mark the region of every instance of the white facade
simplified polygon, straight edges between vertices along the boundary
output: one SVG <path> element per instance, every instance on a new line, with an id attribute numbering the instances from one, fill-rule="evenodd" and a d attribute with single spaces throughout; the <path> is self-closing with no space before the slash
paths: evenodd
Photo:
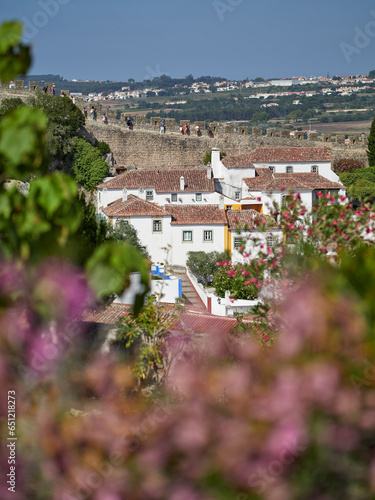
<path id="1" fill-rule="evenodd" d="M 329 180 L 333 182 L 340 182 L 338 175 L 332 170 L 331 166 L 331 162 L 328 161 L 324 162 L 294 162 L 254 163 L 255 168 L 266 168 L 273 167 L 275 174 L 286 173 L 316 173 Z M 292 171 L 288 172 L 287 167 L 292 167 Z"/>
<path id="2" fill-rule="evenodd" d="M 153 262 L 164 262 L 166 258 L 166 252 L 165 247 L 170 244 L 172 239 L 171 234 L 171 216 L 133 216 L 122 218 L 113 217 L 113 222 L 114 226 L 118 220 L 128 220 L 131 225 L 137 230 L 138 237 L 143 247 L 147 250 L 151 257 Z"/>
<path id="3" fill-rule="evenodd" d="M 169 257 L 171 266 L 172 265 L 186 266 L 187 255 L 189 251 L 198 251 L 211 252 L 213 251 L 224 252 L 224 224 L 214 224 L 176 225 L 172 224 L 171 229 L 171 249 Z"/>

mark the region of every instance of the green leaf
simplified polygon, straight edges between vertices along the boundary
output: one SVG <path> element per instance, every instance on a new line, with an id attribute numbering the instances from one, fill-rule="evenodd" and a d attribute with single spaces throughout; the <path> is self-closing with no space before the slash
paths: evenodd
<path id="1" fill-rule="evenodd" d="M 23 106 L 16 109 L 1 120 L 0 125 L 0 153 L 4 160 L 1 166 L 8 178 L 23 180 L 27 179 L 31 172 L 43 173 L 47 167 L 45 147 L 46 117 L 40 110 Z"/>
<path id="2" fill-rule="evenodd" d="M 136 296 L 136 302 L 134 306 L 134 312 L 137 314 L 143 304 L 145 295 L 149 289 L 149 279 L 147 266 L 137 250 L 132 246 L 120 243 L 109 242 L 100 246 L 91 257 L 87 263 L 86 268 L 89 275 L 89 281 L 90 285 L 96 292 L 100 298 L 107 296 L 113 293 L 120 295 L 130 284 L 130 274 L 134 272 L 140 273 L 140 288 Z"/>
<path id="3" fill-rule="evenodd" d="M 9 21 L 0 25 L 0 78 L 7 83 L 18 75 L 26 73 L 31 63 L 31 58 L 29 46 L 23 45 L 20 41 L 23 27 L 22 29 L 22 23 Z"/>

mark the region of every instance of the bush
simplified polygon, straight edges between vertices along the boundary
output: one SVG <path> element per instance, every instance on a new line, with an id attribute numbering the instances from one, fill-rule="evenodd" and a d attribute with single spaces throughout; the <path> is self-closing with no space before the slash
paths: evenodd
<path id="1" fill-rule="evenodd" d="M 73 160 L 73 173 L 76 181 L 87 190 L 93 190 L 108 174 L 108 166 L 102 158 L 99 150 L 83 139 L 79 138 L 75 142 Z"/>
<path id="2" fill-rule="evenodd" d="M 108 144 L 107 143 L 103 141 L 99 141 L 96 145 L 96 147 L 100 150 L 102 157 L 110 152 L 110 148 Z"/>
<path id="3" fill-rule="evenodd" d="M 251 269 L 244 269 L 244 266 L 240 264 L 235 265 L 231 265 L 224 261 L 217 269 L 212 284 L 215 288 L 216 295 L 224 299 L 226 290 L 230 291 L 230 297 L 234 299 L 254 300 L 258 297 L 259 289 L 257 286 L 258 279 L 251 275 Z"/>
<path id="4" fill-rule="evenodd" d="M 365 167 L 363 161 L 348 158 L 348 159 L 343 158 L 343 159 L 336 160 L 333 165 L 333 169 L 335 173 L 339 174 L 340 173 L 351 173 L 357 170 Z"/>

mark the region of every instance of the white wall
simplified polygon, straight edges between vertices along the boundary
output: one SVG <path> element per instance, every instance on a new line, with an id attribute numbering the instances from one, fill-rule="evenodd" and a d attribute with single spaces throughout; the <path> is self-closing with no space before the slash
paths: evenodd
<path id="1" fill-rule="evenodd" d="M 171 242 L 172 246 L 169 257 L 169 263 L 172 265 L 178 265 L 185 266 L 187 258 L 187 253 L 190 251 L 202 251 L 209 252 L 213 251 L 224 252 L 224 224 L 216 225 L 203 224 L 201 225 L 171 225 Z M 203 232 L 206 230 L 212 230 L 213 236 L 212 242 L 203 242 Z M 192 231 L 192 242 L 185 242 L 182 240 L 183 236 L 183 231 Z"/>
<path id="2" fill-rule="evenodd" d="M 161 293 L 162 295 L 160 302 L 167 303 L 175 303 L 175 300 L 180 297 L 181 288 L 180 284 L 181 280 L 175 276 L 170 276 L 169 279 L 161 280 L 150 280 L 150 293 L 147 295 Z M 124 304 L 133 305 L 135 301 L 135 295 L 138 293 L 142 293 L 142 289 L 140 287 L 141 279 L 139 273 L 132 273 L 130 276 L 130 286 L 125 290 L 121 296 L 116 296 L 113 302 L 119 304 Z"/>
<path id="3" fill-rule="evenodd" d="M 202 194 L 202 200 L 197 202 L 196 199 L 196 192 L 186 192 L 188 191 L 181 192 L 177 192 L 177 202 L 171 202 L 171 192 L 167 193 L 157 193 L 153 190 L 154 196 L 152 202 L 165 207 L 167 210 L 169 205 L 196 204 L 218 204 L 218 199 L 219 193 L 214 191 L 210 192 L 198 191 L 197 192 Z M 102 189 L 98 189 L 97 195 L 98 203 L 98 207 L 104 207 L 117 200 L 122 198 L 122 189 L 109 189 L 105 191 Z M 127 189 L 127 195 L 131 194 L 145 200 L 146 198 L 146 189 L 141 192 L 137 189 Z"/>
<path id="4" fill-rule="evenodd" d="M 280 162 L 274 163 L 254 163 L 255 168 L 268 168 L 271 166 L 275 167 L 275 173 L 286 173 L 286 166 L 293 166 L 293 173 L 311 173 L 311 168 L 314 164 L 318 166 L 318 174 L 328 179 L 333 182 L 340 182 L 339 177 L 335 174 L 331 168 L 331 162 L 317 162 L 311 161 L 313 162 L 294 162 L 284 163 Z"/>
<path id="5" fill-rule="evenodd" d="M 272 210 L 272 203 L 275 201 L 281 209 L 282 205 L 282 197 L 289 194 L 287 191 L 274 191 L 272 192 L 265 192 L 262 194 L 263 212 L 264 214 L 269 215 Z M 311 210 L 313 201 L 313 192 L 305 190 L 306 191 L 293 191 L 294 194 L 298 193 L 300 195 L 302 203 L 307 210 Z"/>
<path id="6" fill-rule="evenodd" d="M 137 230 L 138 236 L 142 246 L 145 246 L 153 262 L 165 262 L 166 256 L 166 252 L 163 248 L 170 244 L 171 244 L 171 216 L 163 217 L 135 216 L 128 219 L 131 225 Z M 162 220 L 162 232 L 153 232 L 153 219 L 158 219 Z M 118 219 L 114 218 L 114 225 Z"/>
<path id="7" fill-rule="evenodd" d="M 260 257 L 267 256 L 267 236 L 273 236 L 277 242 L 281 242 L 283 237 L 283 233 L 281 229 L 270 229 L 266 232 L 261 232 L 257 231 L 245 232 L 244 231 L 239 234 L 235 232 L 231 232 L 231 260 L 233 264 L 242 263 Z M 245 239 L 245 248 L 244 253 L 250 255 L 245 257 L 240 251 L 234 248 L 234 239 L 240 237 Z M 254 240 L 259 240 L 259 244 L 254 245 Z M 261 249 L 259 245 L 263 245 L 264 249 Z"/>

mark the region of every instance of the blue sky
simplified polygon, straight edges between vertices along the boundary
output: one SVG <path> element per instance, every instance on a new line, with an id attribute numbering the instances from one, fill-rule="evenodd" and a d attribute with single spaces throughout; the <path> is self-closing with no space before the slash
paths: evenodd
<path id="1" fill-rule="evenodd" d="M 25 40 L 32 44 L 34 61 L 29 73 L 34 74 L 48 73 L 59 74 L 68 79 L 74 78 L 125 81 L 131 78 L 141 80 L 165 73 L 173 77 L 183 77 L 191 73 L 195 78 L 202 75 L 221 76 L 234 79 L 254 78 L 260 76 L 267 78 L 335 74 L 343 75 L 365 73 L 375 68 L 375 6 L 373 0 L 317 0 L 313 1 L 299 0 L 114 0 L 0 0 L 0 20 L 21 19 L 25 22 Z"/>

